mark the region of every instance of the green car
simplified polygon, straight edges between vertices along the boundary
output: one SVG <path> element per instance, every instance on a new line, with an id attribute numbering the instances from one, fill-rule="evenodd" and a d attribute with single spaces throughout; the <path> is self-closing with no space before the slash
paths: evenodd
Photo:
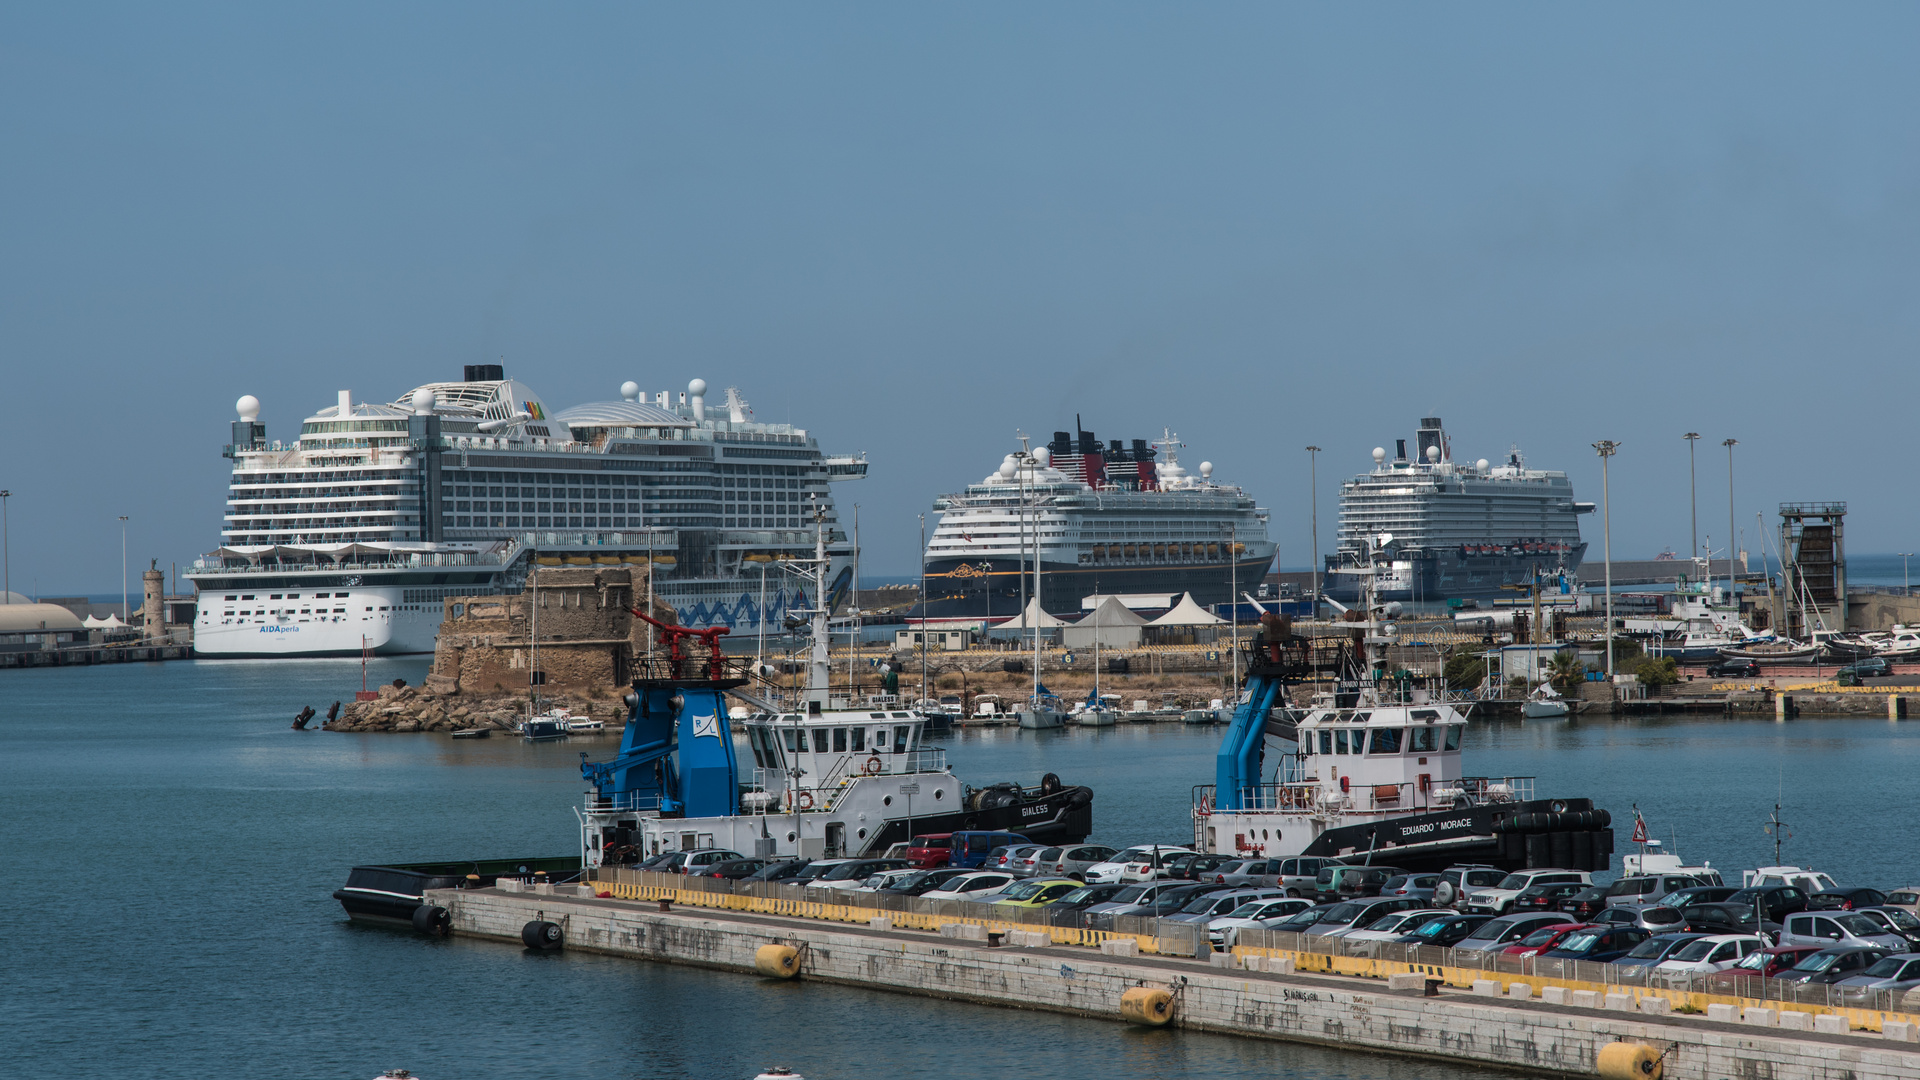
<path id="1" fill-rule="evenodd" d="M 1064 878 L 1046 878 L 1021 881 L 1005 890 L 996 906 L 1031 908 L 1043 907 L 1084 886 L 1082 882 Z"/>

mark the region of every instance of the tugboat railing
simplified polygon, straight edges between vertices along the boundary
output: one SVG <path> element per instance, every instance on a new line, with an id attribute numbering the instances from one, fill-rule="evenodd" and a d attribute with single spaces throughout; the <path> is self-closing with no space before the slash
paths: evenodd
<path id="1" fill-rule="evenodd" d="M 1220 810 L 1215 785 L 1196 785 L 1193 789 L 1193 808 L 1198 813 L 1290 813 L 1297 814 L 1439 809 L 1529 801 L 1534 798 L 1535 776 L 1516 777 L 1471 777 L 1439 782 L 1357 785 L 1337 791 L 1316 782 L 1293 782 L 1256 785 L 1239 790 L 1239 810 Z"/>

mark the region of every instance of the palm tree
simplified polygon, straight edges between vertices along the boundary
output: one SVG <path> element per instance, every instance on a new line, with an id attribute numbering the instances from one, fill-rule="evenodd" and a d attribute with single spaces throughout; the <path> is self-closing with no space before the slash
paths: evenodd
<path id="1" fill-rule="evenodd" d="M 1585 679 L 1585 668 L 1573 650 L 1562 650 L 1554 654 L 1548 666 L 1548 681 L 1557 689 L 1564 691 L 1572 688 Z"/>

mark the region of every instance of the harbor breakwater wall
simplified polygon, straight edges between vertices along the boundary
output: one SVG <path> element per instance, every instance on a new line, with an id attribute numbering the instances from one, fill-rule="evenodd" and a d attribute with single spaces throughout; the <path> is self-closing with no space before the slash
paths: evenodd
<path id="1" fill-rule="evenodd" d="M 565 948 L 754 974 L 761 947 L 781 944 L 798 950 L 799 978 L 1007 1007 L 1030 1008 L 1119 1021 L 1127 991 L 1147 988 L 1171 991 L 1173 1027 L 1506 1068 L 1537 1075 L 1593 1076 L 1603 1049 L 1617 1042 L 1644 1044 L 1662 1053 L 1664 1076 L 1687 1080 L 1881 1080 L 1920 1076 L 1920 1048 L 1867 1035 L 1788 1033 L 1742 1025 L 1501 998 L 1497 981 L 1428 998 L 1420 988 L 1394 990 L 1377 981 L 1225 968 L 1226 953 L 1205 961 L 1120 956 L 1059 947 L 997 947 L 964 937 L 880 928 L 829 928 L 781 918 L 662 911 L 631 901 L 485 890 L 433 891 L 426 901 L 449 909 L 453 933 L 520 944 L 526 923 L 543 920 L 560 926 Z"/>

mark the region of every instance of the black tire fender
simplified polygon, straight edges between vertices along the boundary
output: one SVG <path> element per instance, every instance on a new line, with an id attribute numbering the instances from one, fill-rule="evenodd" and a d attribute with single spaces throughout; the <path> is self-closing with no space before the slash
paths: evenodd
<path id="1" fill-rule="evenodd" d="M 564 941 L 564 936 L 561 926 L 550 921 L 536 920 L 524 924 L 521 935 L 523 943 L 527 948 L 539 951 L 556 951 L 562 948 Z"/>
<path id="2" fill-rule="evenodd" d="M 411 920 L 413 927 L 417 932 L 431 936 L 440 937 L 447 936 L 450 931 L 451 919 L 449 910 L 438 905 L 420 904 L 412 911 Z"/>

